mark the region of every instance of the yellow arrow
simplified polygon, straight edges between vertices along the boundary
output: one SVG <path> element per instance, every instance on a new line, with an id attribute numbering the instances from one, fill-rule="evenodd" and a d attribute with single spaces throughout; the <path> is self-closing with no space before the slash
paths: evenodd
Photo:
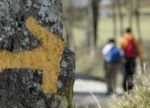
<path id="1" fill-rule="evenodd" d="M 56 93 L 57 91 L 57 86 L 56 88 L 58 73 L 60 70 L 60 62 L 63 54 L 64 48 L 65 46 L 63 41 L 56 35 L 52 33 L 47 29 L 46 28 L 41 26 L 33 17 L 28 17 L 25 23 L 25 24 L 28 30 L 36 37 L 41 40 L 42 40 L 42 45 L 39 47 L 31 51 L 17 52 L 9 52 L 6 50 L 1 51 L 0 54 L 0 70 L 2 71 L 3 69 L 12 68 L 21 68 L 38 69 L 42 69 L 43 71 L 43 81 L 42 88 L 44 93 Z"/>

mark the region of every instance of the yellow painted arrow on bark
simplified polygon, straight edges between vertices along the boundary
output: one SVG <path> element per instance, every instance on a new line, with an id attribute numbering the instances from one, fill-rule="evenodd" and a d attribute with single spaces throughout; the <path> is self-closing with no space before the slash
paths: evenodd
<path id="1" fill-rule="evenodd" d="M 21 68 L 38 69 L 42 69 L 43 71 L 43 80 L 42 89 L 44 93 L 56 93 L 57 91 L 57 86 L 56 88 L 57 82 L 58 73 L 60 70 L 60 63 L 63 53 L 65 45 L 63 41 L 56 35 L 51 32 L 46 28 L 39 24 L 33 17 L 28 17 L 25 23 L 25 24 L 27 28 L 34 36 L 40 40 L 42 40 L 42 45 L 37 48 L 32 50 L 33 51 L 15 52 L 10 52 L 6 50 L 1 51 L 0 54 L 0 70 L 2 71 L 3 69 L 12 68 Z"/>

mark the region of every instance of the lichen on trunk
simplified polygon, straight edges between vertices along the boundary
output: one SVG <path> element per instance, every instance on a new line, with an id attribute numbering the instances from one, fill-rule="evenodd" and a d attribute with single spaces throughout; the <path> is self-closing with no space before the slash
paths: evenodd
<path id="1" fill-rule="evenodd" d="M 55 94 L 53 92 L 49 91 L 45 93 L 42 88 L 43 80 L 44 82 L 43 75 L 44 70 L 38 67 L 33 69 L 30 68 L 30 66 L 26 67 L 21 65 L 14 66 L 12 61 L 20 63 L 17 59 L 17 57 L 13 58 L 11 62 L 12 67 L 6 67 L 0 74 L 0 107 L 3 108 L 52 108 L 50 107 L 59 108 L 72 108 L 73 106 L 72 98 L 73 94 L 74 72 L 75 66 L 74 53 L 66 48 L 62 50 L 63 52 L 60 62 L 56 62 L 52 68 L 56 68 L 56 63 L 59 68 L 58 77 L 56 85 L 57 91 Z M 10 54 L 17 53 L 16 55 L 20 53 L 28 52 L 32 52 L 32 50 L 34 55 L 34 50 L 40 48 L 43 44 L 42 40 L 35 37 L 33 33 L 29 29 L 25 23 L 29 17 L 34 18 L 42 27 L 46 28 L 49 32 L 55 34 L 52 36 L 58 36 L 61 41 L 64 41 L 62 36 L 63 32 L 62 17 L 62 5 L 61 0 L 0 0 L 0 33 L 1 31 L 0 38 L 0 54 L 4 50 Z M 53 58 L 55 53 L 49 53 L 50 56 L 49 60 L 54 60 Z M 59 51 L 55 47 L 57 43 L 53 43 L 52 47 L 55 51 Z M 49 67 L 48 63 L 45 63 L 47 69 Z M 38 58 L 42 58 L 46 55 L 44 54 Z M 47 80 L 51 80 L 51 76 L 49 76 Z M 46 49 L 44 53 L 48 53 Z M 6 63 L 3 61 L 2 65 Z M 21 59 L 24 60 L 23 56 Z M 37 63 L 35 62 L 31 61 L 33 63 Z M 37 61 L 38 63 L 41 61 Z M 48 36 L 50 35 L 45 35 Z M 48 41 L 51 42 L 53 41 Z"/>

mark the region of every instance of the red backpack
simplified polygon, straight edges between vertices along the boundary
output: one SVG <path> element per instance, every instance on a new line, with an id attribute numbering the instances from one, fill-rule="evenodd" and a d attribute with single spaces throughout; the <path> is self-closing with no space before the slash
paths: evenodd
<path id="1" fill-rule="evenodd" d="M 127 44 L 124 48 L 124 52 L 126 57 L 136 57 L 137 55 L 137 46 L 136 46 L 134 38 L 130 39 L 125 39 L 127 40 Z"/>

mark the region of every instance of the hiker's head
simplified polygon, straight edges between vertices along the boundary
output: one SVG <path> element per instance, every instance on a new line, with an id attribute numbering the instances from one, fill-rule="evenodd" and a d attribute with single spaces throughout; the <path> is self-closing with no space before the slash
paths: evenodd
<path id="1" fill-rule="evenodd" d="M 131 28 L 127 28 L 126 31 L 126 33 L 132 33 L 132 32 Z"/>
<path id="2" fill-rule="evenodd" d="M 115 44 L 116 43 L 115 39 L 112 38 L 108 40 L 108 43 L 114 43 Z"/>

